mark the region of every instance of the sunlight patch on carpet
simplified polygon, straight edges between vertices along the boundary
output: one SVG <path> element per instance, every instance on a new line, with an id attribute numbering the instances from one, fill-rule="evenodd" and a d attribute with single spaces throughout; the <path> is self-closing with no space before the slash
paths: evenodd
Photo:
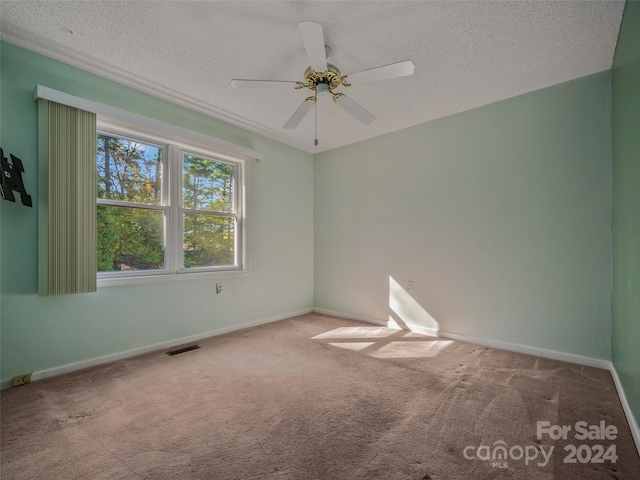
<path id="1" fill-rule="evenodd" d="M 384 338 L 396 333 L 396 330 L 385 327 L 340 327 L 312 337 L 314 339 L 334 339 L 343 338 L 347 339 L 354 338 Z"/>
<path id="2" fill-rule="evenodd" d="M 340 348 L 355 351 L 359 351 L 376 344 L 373 342 L 340 342 L 338 343 L 329 343 L 329 345 Z"/>
<path id="3" fill-rule="evenodd" d="M 384 345 L 375 351 L 368 354 L 375 358 L 425 358 L 437 356 L 442 350 L 453 343 L 451 340 L 436 340 L 432 341 L 394 341 Z"/>

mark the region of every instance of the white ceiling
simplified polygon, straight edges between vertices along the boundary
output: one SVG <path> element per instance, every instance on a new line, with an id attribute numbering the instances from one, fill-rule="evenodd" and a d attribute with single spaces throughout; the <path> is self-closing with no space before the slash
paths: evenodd
<path id="1" fill-rule="evenodd" d="M 352 1 L 197 1 L 49 1 L 1 0 L 0 30 L 2 39 L 161 98 L 223 120 L 309 152 L 327 150 L 611 68 L 624 5 L 624 0 L 594 1 Z M 311 19 L 324 25 L 325 43 L 333 50 L 328 60 L 347 74 L 411 58 L 416 65 L 414 76 L 340 89 L 377 117 L 371 126 L 362 125 L 327 98 L 318 103 L 318 147 L 314 147 L 313 112 L 293 131 L 281 128 L 309 92 L 305 90 L 233 89 L 229 84 L 232 78 L 286 80 L 301 80 L 308 63 L 297 23 Z"/>

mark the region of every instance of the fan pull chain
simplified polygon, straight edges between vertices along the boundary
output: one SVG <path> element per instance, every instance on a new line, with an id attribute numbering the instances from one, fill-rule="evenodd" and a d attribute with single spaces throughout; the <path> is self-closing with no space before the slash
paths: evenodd
<path id="1" fill-rule="evenodd" d="M 318 144 L 317 133 L 317 102 L 318 101 L 314 102 L 314 146 L 317 146 Z"/>

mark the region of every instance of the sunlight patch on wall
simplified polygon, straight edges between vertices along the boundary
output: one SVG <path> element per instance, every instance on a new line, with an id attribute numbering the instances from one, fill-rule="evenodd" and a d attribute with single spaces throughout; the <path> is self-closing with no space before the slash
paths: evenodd
<path id="1" fill-rule="evenodd" d="M 436 334 L 440 327 L 439 323 L 430 315 L 425 308 L 421 305 L 391 276 L 389 276 L 389 307 L 396 317 L 396 318 L 389 316 L 388 328 L 398 328 L 425 333 Z"/>

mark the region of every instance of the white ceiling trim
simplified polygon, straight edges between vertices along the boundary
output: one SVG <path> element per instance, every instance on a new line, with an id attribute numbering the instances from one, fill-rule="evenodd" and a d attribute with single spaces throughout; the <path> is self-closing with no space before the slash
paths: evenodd
<path id="1" fill-rule="evenodd" d="M 233 155 L 239 155 L 248 159 L 263 160 L 263 155 L 257 151 L 214 137 L 170 124 L 115 107 L 66 93 L 41 85 L 37 85 L 34 91 L 34 100 L 42 99 L 51 101 L 87 111 L 120 122 L 125 122 L 132 127 L 144 128 L 152 131 L 148 133 L 160 134 L 171 140 L 176 140 L 193 143 L 194 145 L 218 149 Z"/>
<path id="2" fill-rule="evenodd" d="M 2 32 L 0 36 L 3 40 L 15 45 L 99 76 L 135 90 L 227 123 L 232 125 L 286 144 L 288 140 L 277 131 L 265 127 L 240 116 L 204 103 L 194 98 L 150 81 L 141 79 L 115 66 L 105 67 L 105 62 L 100 62 L 85 54 L 76 54 L 73 58 L 66 55 L 63 48 L 54 42 L 48 43 L 47 48 L 42 47 L 39 43 L 14 35 L 10 32 Z"/>

